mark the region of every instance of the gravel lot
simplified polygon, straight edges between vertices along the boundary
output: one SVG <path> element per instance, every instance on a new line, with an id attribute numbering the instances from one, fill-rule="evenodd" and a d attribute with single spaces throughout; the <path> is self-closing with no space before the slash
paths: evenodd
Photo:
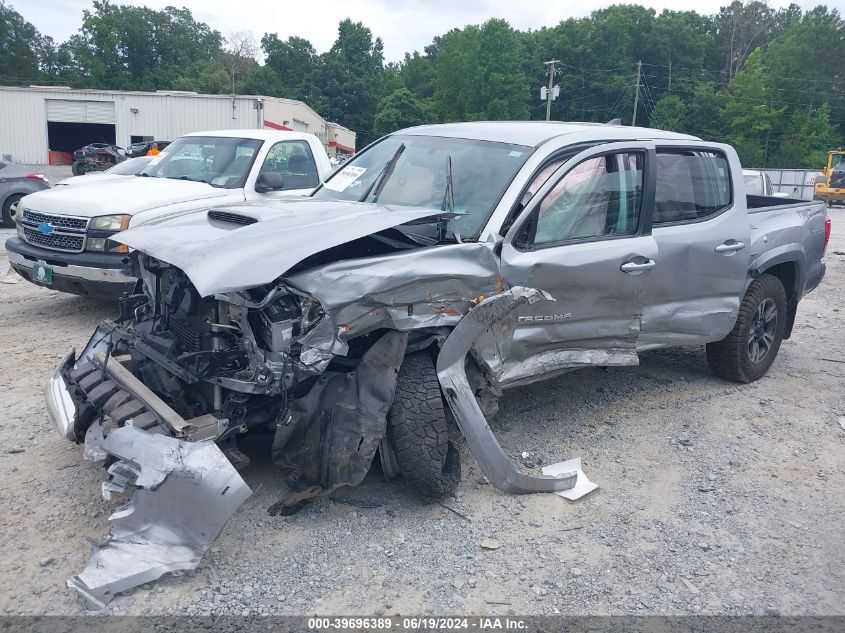
<path id="1" fill-rule="evenodd" d="M 342 490 L 290 517 L 270 517 L 265 511 L 276 499 L 277 479 L 260 442 L 245 448 L 254 465 L 242 473 L 255 493 L 234 516 L 197 571 L 165 579 L 112 601 L 106 612 L 118 614 L 433 614 L 456 613 L 491 614 L 845 614 L 845 363 L 845 210 L 835 209 L 826 281 L 802 302 L 794 331 L 768 376 L 751 386 L 727 383 L 710 376 L 701 347 L 645 353 L 638 369 L 587 369 L 538 385 L 506 392 L 501 413 L 492 424 L 503 445 L 516 459 L 527 450 L 526 469 L 580 455 L 587 473 L 601 489 L 574 503 L 552 495 L 508 496 L 488 484 L 465 449 L 463 483 L 445 504 L 425 504 L 399 484 L 385 484 L 374 471 L 359 488 Z M 81 460 L 81 449 L 60 439 L 47 418 L 41 389 L 46 378 L 69 345 L 83 346 L 97 321 L 112 315 L 113 307 L 19 282 L 0 284 L 0 532 L 0 612 L 19 614 L 81 614 L 86 608 L 64 581 L 84 567 L 92 542 L 107 532 L 107 517 L 114 504 L 99 499 L 100 468 Z M 5 252 L 0 245 L 0 278 L 9 281 Z M 479 546 L 488 537 L 502 545 L 491 551 Z"/>

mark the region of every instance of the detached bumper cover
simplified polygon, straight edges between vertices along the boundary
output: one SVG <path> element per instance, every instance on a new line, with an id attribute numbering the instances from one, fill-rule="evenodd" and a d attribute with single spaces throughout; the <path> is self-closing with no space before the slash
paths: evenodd
<path id="1" fill-rule="evenodd" d="M 107 542 L 94 550 L 83 572 L 67 581 L 68 586 L 77 590 L 95 608 L 101 608 L 117 594 L 154 580 L 169 572 L 195 568 L 208 548 L 231 517 L 252 492 L 217 446 L 211 442 L 186 442 L 162 435 L 151 434 L 130 426 L 124 426 L 111 432 L 99 446 L 103 451 L 120 459 L 109 468 L 110 480 L 103 484 L 104 496 L 134 486 L 135 492 L 129 503 L 121 507 L 110 517 L 111 533 Z"/>
<path id="2" fill-rule="evenodd" d="M 101 461 L 112 455 L 116 460 L 109 468 L 101 491 L 106 499 L 113 493 L 135 492 L 130 500 L 110 517 L 111 533 L 93 552 L 83 572 L 66 583 L 85 597 L 92 608 L 102 608 L 117 594 L 154 580 L 169 572 L 196 568 L 203 555 L 231 517 L 252 492 L 220 449 L 212 442 L 188 442 L 163 434 L 175 426 L 185 427 L 185 422 L 153 394 L 145 393 L 146 388 L 114 360 L 106 364 L 98 348 L 106 341 L 99 328 L 76 364 L 73 349 L 64 357 L 46 385 L 47 409 L 62 436 L 75 442 L 84 439 L 84 457 L 93 461 Z M 96 401 L 101 397 L 120 398 L 120 392 L 134 399 L 125 405 L 137 412 L 105 436 L 98 420 L 91 420 L 93 411 L 86 399 Z M 157 423 L 147 431 L 139 427 L 146 418 Z M 92 374 L 85 368 L 93 363 L 98 365 Z M 74 382 L 73 374 L 86 376 L 79 382 Z M 111 391 L 110 383 L 123 391 Z M 134 408 L 133 401 L 145 405 Z M 82 383 L 92 388 L 84 390 Z"/>

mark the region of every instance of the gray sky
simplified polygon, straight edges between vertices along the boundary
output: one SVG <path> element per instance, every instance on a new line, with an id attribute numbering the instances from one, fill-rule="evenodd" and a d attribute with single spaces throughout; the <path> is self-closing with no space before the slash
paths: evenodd
<path id="1" fill-rule="evenodd" d="M 168 5 L 187 6 L 196 18 L 225 34 L 235 31 L 252 31 L 257 41 L 266 32 L 276 32 L 282 40 L 295 34 L 310 40 L 319 53 L 327 50 L 335 40 L 338 21 L 348 17 L 362 22 L 384 41 L 386 60 L 400 61 L 406 51 L 421 50 L 436 36 L 468 24 L 478 24 L 492 17 L 505 18 L 513 26 L 522 30 L 554 25 L 570 17 L 580 17 L 615 3 L 611 0 L 531 0 L 518 2 L 503 0 L 295 0 L 114 0 L 115 4 L 145 5 L 158 10 Z M 61 42 L 79 29 L 83 9 L 92 7 L 90 0 L 5 0 L 43 33 Z M 642 0 L 636 3 L 656 9 L 693 10 L 707 14 L 713 13 L 731 0 Z M 805 10 L 822 3 L 815 0 L 794 0 Z M 845 13 L 845 0 L 830 0 L 826 4 Z M 769 0 L 772 7 L 788 6 L 790 0 Z"/>

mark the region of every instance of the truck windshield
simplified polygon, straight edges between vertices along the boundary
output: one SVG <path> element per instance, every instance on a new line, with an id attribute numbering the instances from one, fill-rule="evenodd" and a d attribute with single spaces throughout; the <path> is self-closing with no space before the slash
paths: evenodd
<path id="1" fill-rule="evenodd" d="M 215 187 L 231 189 L 243 187 L 262 141 L 257 139 L 222 137 L 189 136 L 177 139 L 157 156 L 153 157 L 148 166 L 137 175 L 144 177 L 169 178 L 204 182 Z"/>
<path id="2" fill-rule="evenodd" d="M 473 237 L 478 234 L 503 193 L 532 152 L 532 147 L 485 141 L 414 135 L 397 135 L 387 137 L 355 157 L 338 170 L 312 195 L 317 198 L 368 201 L 382 204 L 423 207 L 443 211 L 445 199 L 447 209 L 459 215 L 455 220 L 462 236 Z"/>

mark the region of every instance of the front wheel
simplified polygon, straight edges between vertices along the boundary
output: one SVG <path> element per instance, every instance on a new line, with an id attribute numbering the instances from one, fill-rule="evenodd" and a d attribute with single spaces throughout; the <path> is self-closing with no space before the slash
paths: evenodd
<path id="1" fill-rule="evenodd" d="M 458 450 L 449 439 L 449 429 L 433 358 L 424 350 L 407 356 L 400 368 L 394 398 L 387 416 L 387 439 L 391 446 L 396 465 L 403 478 L 423 496 L 432 499 L 445 497 L 454 491 L 461 479 L 460 456 Z"/>
<path id="2" fill-rule="evenodd" d="M 765 375 L 777 356 L 782 340 L 787 318 L 787 304 L 785 290 L 780 280 L 772 275 L 765 274 L 752 281 L 741 304 L 737 321 L 731 333 L 721 341 L 708 344 L 706 348 L 708 363 L 714 374 L 726 379 L 743 383 L 753 382 Z"/>

